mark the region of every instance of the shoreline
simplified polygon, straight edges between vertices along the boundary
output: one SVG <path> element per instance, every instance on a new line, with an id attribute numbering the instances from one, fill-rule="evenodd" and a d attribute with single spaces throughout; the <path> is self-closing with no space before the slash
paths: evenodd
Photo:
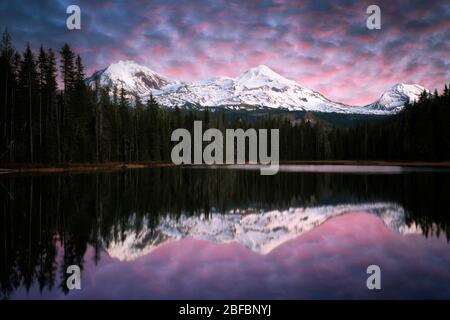
<path id="1" fill-rule="evenodd" d="M 446 168 L 450 168 L 450 161 L 432 161 L 400 160 L 301 160 L 299 161 L 281 161 L 279 165 L 358 165 L 365 166 L 369 165 L 374 166 L 394 166 L 417 167 L 423 167 Z"/>
<path id="2" fill-rule="evenodd" d="M 96 163 L 72 163 L 50 164 L 32 164 L 28 163 L 24 164 L 23 163 L 17 164 L 0 164 L 0 175 L 38 173 L 48 174 L 57 173 L 78 173 L 101 172 L 115 171 L 133 169 L 137 169 L 157 167 L 164 167 L 175 166 L 171 162 L 154 161 L 150 162 L 118 162 Z"/>
<path id="3" fill-rule="evenodd" d="M 39 173 L 47 174 L 56 173 L 80 173 L 118 171 L 120 170 L 137 169 L 163 167 L 175 167 L 176 165 L 171 162 L 157 161 L 149 161 L 145 162 L 118 162 L 96 163 L 72 163 L 50 164 L 31 164 L 27 163 L 7 164 L 0 164 L 0 175 Z M 391 166 L 419 167 L 442 168 L 450 168 L 450 161 L 433 162 L 423 161 L 407 161 L 403 160 L 395 161 L 373 160 L 291 160 L 289 161 L 280 161 L 280 165 L 349 165 Z M 184 165 L 187 166 L 195 166 L 193 165 Z M 223 166 L 219 164 L 218 166 Z"/>

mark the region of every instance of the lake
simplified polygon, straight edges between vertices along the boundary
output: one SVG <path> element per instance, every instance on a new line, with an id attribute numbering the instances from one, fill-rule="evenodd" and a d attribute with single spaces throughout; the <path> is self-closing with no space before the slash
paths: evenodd
<path id="1" fill-rule="evenodd" d="M 446 170 L 410 168 L 390 166 L 289 166 L 280 166 L 280 172 L 273 176 L 261 176 L 258 168 L 245 166 L 221 167 L 170 167 L 95 173 L 18 176 L 0 175 L 0 297 L 8 299 L 319 299 L 450 298 L 450 212 L 449 207 L 450 173 Z M 381 268 L 381 290 L 369 290 L 366 285 L 367 269 L 372 264 Z M 68 290 L 66 268 L 77 264 L 81 269 L 81 290 Z"/>

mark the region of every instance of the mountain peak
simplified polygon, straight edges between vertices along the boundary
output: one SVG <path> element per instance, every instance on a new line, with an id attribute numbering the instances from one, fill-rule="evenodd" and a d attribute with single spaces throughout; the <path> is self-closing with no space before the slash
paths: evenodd
<path id="1" fill-rule="evenodd" d="M 248 71 L 260 74 L 271 75 L 275 74 L 278 75 L 278 74 L 269 67 L 265 65 L 261 64 L 259 65 L 257 65 L 257 66 L 250 69 Z"/>
<path id="2" fill-rule="evenodd" d="M 287 86 L 298 85 L 295 81 L 290 80 L 280 75 L 267 66 L 265 65 L 259 65 L 246 71 L 236 79 L 239 84 L 249 89 L 253 89 L 263 87 L 265 86 L 282 88 Z"/>
<path id="3" fill-rule="evenodd" d="M 120 60 L 116 62 L 111 64 L 112 65 L 138 65 L 138 63 L 137 63 L 133 60 Z"/>
<path id="4" fill-rule="evenodd" d="M 392 90 L 402 92 L 409 92 L 413 91 L 415 92 L 420 90 L 422 93 L 424 90 L 428 91 L 424 87 L 418 84 L 417 84 L 398 83 L 397 83 L 393 85 L 390 90 Z"/>
<path id="5" fill-rule="evenodd" d="M 422 86 L 418 84 L 396 83 L 388 90 L 383 93 L 383 97 L 385 95 L 394 95 L 392 94 L 402 95 L 409 98 L 410 102 L 411 102 L 420 96 L 420 94 L 424 91 L 428 91 L 427 89 Z"/>
<path id="6" fill-rule="evenodd" d="M 105 70 L 108 70 L 112 73 L 119 73 L 122 75 L 126 74 L 130 74 L 138 72 L 143 72 L 147 74 L 157 74 L 158 73 L 145 66 L 140 65 L 134 61 L 130 60 L 119 60 L 119 61 L 108 66 L 109 67 Z"/>
<path id="7" fill-rule="evenodd" d="M 176 82 L 159 74 L 156 72 L 131 60 L 121 60 L 110 65 L 105 69 L 95 72 L 91 77 L 86 80 L 89 83 L 94 83 L 95 78 L 99 78 L 100 84 L 104 86 L 116 87 L 125 89 L 127 92 L 140 95 L 144 95 L 153 90 L 158 90 L 165 86 Z"/>
<path id="8" fill-rule="evenodd" d="M 377 101 L 369 106 L 370 109 L 386 110 L 391 111 L 395 111 L 398 109 L 403 107 L 405 103 L 411 103 L 418 100 L 422 92 L 428 90 L 422 86 L 417 84 L 396 83 L 389 89 L 385 91 Z"/>
<path id="9" fill-rule="evenodd" d="M 259 76 L 263 76 L 271 78 L 283 77 L 277 73 L 267 66 L 262 64 L 260 65 L 256 65 L 258 66 L 249 69 L 244 72 L 240 77 L 242 77 L 246 75 Z"/>

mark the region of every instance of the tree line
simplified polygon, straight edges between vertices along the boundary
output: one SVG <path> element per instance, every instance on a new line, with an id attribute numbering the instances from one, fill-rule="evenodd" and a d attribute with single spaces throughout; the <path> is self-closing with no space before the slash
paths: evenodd
<path id="1" fill-rule="evenodd" d="M 9 33 L 5 31 L 0 42 L 0 135 L 0 163 L 50 163 L 93 162 L 170 161 L 171 133 L 175 128 L 186 128 L 192 132 L 194 120 L 202 120 L 204 128 L 214 127 L 223 130 L 227 128 L 276 128 L 280 130 L 280 160 L 340 160 L 344 159 L 421 160 L 450 160 L 450 90 L 446 84 L 442 94 L 424 92 L 415 104 L 408 103 L 402 112 L 381 123 L 364 122 L 353 128 L 342 128 L 330 125 L 322 121 L 312 122 L 305 119 L 299 123 L 278 115 L 259 116 L 252 120 L 241 117 L 228 118 L 223 111 L 210 112 L 207 107 L 202 111 L 161 108 L 152 96 L 145 101 L 120 87 L 101 86 L 98 78 L 88 85 L 85 80 L 85 74 L 82 60 L 67 43 L 58 52 L 42 47 L 35 53 L 28 44 L 21 54 L 14 49 Z"/>
<path id="2" fill-rule="evenodd" d="M 21 55 L 12 46 L 10 35 L 5 31 L 0 44 L 0 78 L 1 120 L 0 163 L 53 163 L 76 162 L 127 161 L 156 160 L 168 159 L 169 127 L 173 120 L 166 111 L 160 109 L 155 100 L 151 97 L 144 105 L 139 97 L 131 95 L 121 88 L 105 88 L 95 85 L 91 87 L 86 84 L 84 69 L 81 58 L 66 43 L 57 54 L 51 49 L 46 49 L 41 46 L 37 54 L 33 52 L 29 44 Z M 60 89 L 58 86 L 58 59 L 59 55 L 59 69 L 61 77 Z"/>
<path id="3" fill-rule="evenodd" d="M 293 125 L 287 120 L 272 125 L 280 127 L 280 154 L 281 160 L 374 160 L 439 161 L 450 160 L 450 87 L 446 84 L 441 94 L 436 90 L 432 93 L 425 91 L 420 95 L 418 101 L 407 103 L 402 111 L 382 121 L 362 121 L 359 125 L 352 127 L 341 127 L 329 125 L 323 122 L 314 123 L 306 121 Z"/>

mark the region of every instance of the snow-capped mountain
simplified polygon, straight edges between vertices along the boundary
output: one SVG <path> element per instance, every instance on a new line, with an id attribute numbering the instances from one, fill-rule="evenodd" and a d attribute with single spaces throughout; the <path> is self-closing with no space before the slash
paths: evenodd
<path id="1" fill-rule="evenodd" d="M 145 100 L 152 94 L 161 105 L 167 107 L 183 106 L 196 107 L 222 107 L 232 109 L 248 109 L 269 108 L 301 111 L 328 112 L 352 114 L 388 114 L 398 112 L 406 102 L 416 100 L 424 88 L 418 85 L 397 84 L 383 94 L 379 100 L 367 106 L 351 106 L 329 100 L 319 93 L 302 86 L 295 81 L 285 78 L 264 65 L 260 65 L 246 71 L 237 78 L 219 77 L 191 82 L 185 82 L 172 80 L 131 61 L 120 61 L 98 72 L 86 80 L 90 85 L 94 85 L 96 78 L 102 86 L 113 86 L 122 87 L 128 92 L 139 95 Z"/>
<path id="2" fill-rule="evenodd" d="M 245 72 L 235 79 L 222 77 L 188 83 L 179 83 L 175 85 L 166 87 L 153 93 L 156 99 L 163 105 L 172 107 L 177 105 L 181 106 L 187 103 L 197 106 L 206 107 L 215 107 L 219 106 L 236 109 L 261 107 L 272 108 L 281 108 L 292 110 L 350 113 L 355 111 L 351 107 L 328 100 L 320 94 L 302 86 L 296 82 L 282 77 L 266 66 L 260 65 Z"/>
<path id="3" fill-rule="evenodd" d="M 367 106 L 367 108 L 375 110 L 398 111 L 403 107 L 405 103 L 410 102 L 418 101 L 421 94 L 426 89 L 418 84 L 410 84 L 398 83 L 388 90 L 383 93 L 379 99 L 375 102 Z"/>
<path id="4" fill-rule="evenodd" d="M 100 86 L 107 86 L 111 87 L 115 86 L 119 89 L 123 87 L 128 92 L 142 96 L 147 94 L 152 91 L 160 89 L 169 85 L 177 83 L 177 82 L 161 75 L 146 67 L 139 65 L 132 61 L 120 61 L 113 64 L 102 70 L 96 72 L 90 77 L 85 80 L 89 85 L 94 86 L 97 80 Z"/>
<path id="5" fill-rule="evenodd" d="M 133 228 L 124 232 L 124 238 L 111 243 L 105 248 L 109 255 L 120 260 L 133 260 L 148 253 L 164 244 L 187 237 L 200 240 L 205 240 L 220 244 L 235 242 L 259 254 L 266 254 L 287 241 L 293 239 L 302 234 L 317 227 L 328 219 L 350 212 L 366 212 L 376 215 L 381 218 L 389 229 L 402 234 L 421 233 L 421 229 L 413 225 L 409 226 L 405 223 L 404 208 L 394 203 L 383 203 L 344 204 L 335 206 L 321 206 L 301 208 L 293 208 L 281 211 L 277 210 L 264 212 L 237 210 L 224 214 L 218 213 L 212 213 L 207 216 L 203 215 L 189 216 L 184 215 L 177 217 L 165 216 L 160 219 L 155 229 L 150 230 L 145 222 L 142 230 L 138 232 Z M 133 225 L 132 220 L 129 225 Z"/>

